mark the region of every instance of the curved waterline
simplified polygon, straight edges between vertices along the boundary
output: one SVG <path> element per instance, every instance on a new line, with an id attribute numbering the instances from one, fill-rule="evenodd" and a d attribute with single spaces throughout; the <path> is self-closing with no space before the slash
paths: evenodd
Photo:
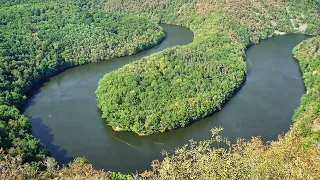
<path id="1" fill-rule="evenodd" d="M 169 36 L 161 45 L 133 56 L 121 58 L 112 61 L 86 65 L 71 69 L 53 78 L 39 89 L 38 93 L 29 99 L 25 114 L 29 117 L 33 127 L 34 135 L 40 139 L 52 152 L 53 156 L 60 162 L 66 163 L 71 157 L 85 156 L 95 167 L 113 171 L 120 171 L 126 173 L 144 170 L 150 168 L 150 160 L 162 158 L 160 153 L 162 149 L 172 151 L 177 147 L 187 143 L 189 139 L 201 140 L 210 138 L 210 129 L 214 126 L 221 126 L 225 129 L 223 134 L 233 140 L 237 137 L 246 138 L 253 136 L 262 136 L 263 140 L 269 140 L 276 139 L 278 134 L 287 131 L 291 123 L 291 118 L 294 110 L 299 104 L 301 95 L 305 92 L 298 64 L 292 59 L 291 52 L 292 48 L 301 41 L 307 38 L 307 36 L 297 35 L 290 35 L 272 38 L 249 48 L 247 52 L 247 61 L 248 73 L 246 82 L 242 88 L 221 111 L 196 123 L 191 126 L 166 133 L 142 137 L 130 132 L 115 132 L 109 127 L 104 125 L 104 120 L 101 120 L 99 111 L 96 105 L 94 92 L 98 81 L 103 75 L 128 63 L 171 46 L 179 44 L 189 44 L 193 38 L 192 32 L 186 28 L 168 25 L 163 25 Z"/>
<path id="2" fill-rule="evenodd" d="M 52 78 L 41 86 L 38 90 L 34 91 L 32 96 L 27 101 L 24 113 L 29 119 L 32 124 L 33 132 L 34 136 L 41 140 L 51 152 L 53 157 L 60 163 L 68 163 L 74 157 L 84 156 L 90 161 L 101 160 L 101 156 L 111 153 L 112 156 L 113 151 L 108 152 L 109 144 L 118 144 L 121 148 L 129 145 L 114 136 L 110 135 L 105 131 L 104 120 L 100 118 L 101 115 L 97 107 L 95 93 L 99 80 L 107 73 L 119 68 L 131 62 L 173 46 L 190 44 L 193 40 L 193 33 L 187 28 L 179 26 L 161 24 L 166 32 L 166 39 L 159 45 L 134 55 L 101 62 L 88 64 L 70 69 Z M 98 168 L 104 168 L 110 170 L 115 169 L 111 167 L 108 169 L 104 163 L 92 163 Z M 108 160 L 110 165 L 115 163 L 119 168 L 122 164 L 117 161 L 117 156 L 112 157 L 112 163 Z M 101 146 L 92 148 L 92 143 L 97 141 L 110 142 L 104 143 Z M 101 134 L 99 136 L 95 136 L 91 131 Z M 87 154 L 89 148 L 92 153 Z"/>

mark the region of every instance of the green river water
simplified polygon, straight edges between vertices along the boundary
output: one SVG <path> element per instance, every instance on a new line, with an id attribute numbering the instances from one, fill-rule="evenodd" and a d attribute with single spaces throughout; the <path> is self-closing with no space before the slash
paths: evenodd
<path id="1" fill-rule="evenodd" d="M 151 169 L 151 160 L 163 158 L 160 152 L 164 149 L 172 152 L 177 147 L 189 142 L 189 139 L 202 140 L 210 138 L 210 129 L 215 126 L 220 126 L 224 128 L 223 135 L 234 141 L 237 137 L 246 138 L 253 136 L 261 136 L 264 141 L 275 140 L 280 133 L 287 132 L 292 122 L 293 111 L 299 106 L 301 96 L 305 93 L 300 70 L 297 61 L 292 58 L 291 52 L 294 46 L 308 37 L 303 35 L 289 35 L 274 37 L 252 46 L 246 51 L 248 72 L 246 81 L 240 90 L 225 106 L 221 111 L 195 123 L 188 127 L 161 134 L 142 137 L 130 132 L 116 132 L 106 125 L 104 120 L 100 118 L 101 115 L 96 103 L 95 91 L 99 81 L 106 73 L 119 68 L 126 64 L 151 54 L 176 45 L 183 45 L 193 42 L 193 33 L 188 29 L 183 27 L 171 25 L 162 25 L 167 33 L 166 39 L 159 45 L 135 55 L 97 63 L 88 64 L 70 69 L 52 78 L 45 83 L 28 98 L 24 114 L 29 117 L 33 128 L 33 134 L 42 141 L 60 163 L 66 163 L 76 157 L 84 157 L 97 168 L 128 173 L 140 172 L 146 169 Z"/>

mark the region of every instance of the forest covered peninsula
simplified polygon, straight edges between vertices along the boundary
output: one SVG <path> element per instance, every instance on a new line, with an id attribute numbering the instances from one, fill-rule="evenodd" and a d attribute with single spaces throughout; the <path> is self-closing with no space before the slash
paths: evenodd
<path id="1" fill-rule="evenodd" d="M 64 0 L 60 1 L 50 0 L 14 0 L 10 1 L 0 0 L 0 179 L 320 179 L 320 111 L 320 76 L 320 0 L 254 0 L 250 1 L 230 0 L 148 0 Z M 173 47 L 128 64 L 107 74 L 100 80 L 96 92 L 97 103 L 107 124 L 115 130 L 130 131 L 140 135 L 149 135 L 189 126 L 194 122 L 220 110 L 242 86 L 246 79 L 247 71 L 245 50 L 251 45 L 276 35 L 293 34 L 306 34 L 315 36 L 302 42 L 291 51 L 299 63 L 307 93 L 301 98 L 301 103 L 293 116 L 293 123 L 291 130 L 274 141 L 264 143 L 260 138 L 254 137 L 248 140 L 238 140 L 234 145 L 220 135 L 222 128 L 212 128 L 212 138 L 198 142 L 190 140 L 190 144 L 176 149 L 174 153 L 164 152 L 164 160 L 156 160 L 151 163 L 152 169 L 139 174 L 125 174 L 96 169 L 83 158 L 78 158 L 63 167 L 59 165 L 39 139 L 32 136 L 32 127 L 27 117 L 22 114 L 27 97 L 32 90 L 53 76 L 73 67 L 135 54 L 159 44 L 165 37 L 165 33 L 159 23 L 180 25 L 190 28 L 194 34 L 194 41 L 187 45 Z"/>
<path id="2" fill-rule="evenodd" d="M 227 102 L 241 86 L 246 77 L 245 50 L 251 43 L 257 43 L 261 40 L 278 34 L 295 33 L 317 34 L 320 30 L 316 2 L 307 5 L 298 1 L 282 3 L 275 1 L 256 1 L 252 2 L 232 1 L 226 4 L 222 1 L 211 1 L 183 3 L 179 1 L 169 2 L 148 2 L 143 7 L 131 1 L 120 3 L 111 0 L 106 7 L 106 11 L 126 14 L 131 13 L 143 16 L 148 16 L 156 22 L 182 25 L 190 28 L 195 34 L 194 42 L 187 46 L 171 48 L 138 61 L 127 65 L 111 73 L 106 74 L 100 82 L 96 92 L 98 105 L 102 111 L 102 117 L 107 119 L 108 124 L 117 129 L 136 132 L 141 135 L 146 135 L 187 126 L 193 122 L 222 109 L 223 104 Z M 304 9 L 307 14 L 300 14 Z"/>

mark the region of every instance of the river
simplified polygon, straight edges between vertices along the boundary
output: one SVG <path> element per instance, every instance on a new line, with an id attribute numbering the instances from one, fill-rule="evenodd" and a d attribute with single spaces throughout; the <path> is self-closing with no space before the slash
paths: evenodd
<path id="1" fill-rule="evenodd" d="M 51 152 L 53 157 L 61 163 L 67 163 L 75 157 L 85 157 L 96 168 L 127 173 L 141 172 L 146 169 L 151 169 L 151 160 L 164 158 L 160 153 L 163 148 L 172 153 L 175 148 L 189 142 L 189 139 L 202 140 L 210 138 L 210 128 L 220 126 L 224 128 L 223 135 L 234 141 L 237 137 L 246 138 L 253 136 L 261 136 L 264 141 L 276 139 L 279 133 L 287 132 L 292 122 L 293 111 L 299 106 L 301 96 L 305 93 L 300 70 L 297 62 L 292 57 L 291 52 L 294 46 L 308 37 L 301 35 L 289 35 L 274 37 L 252 46 L 246 52 L 248 73 L 246 81 L 241 89 L 220 112 L 195 123 L 189 127 L 176 130 L 165 133 L 142 137 L 130 132 L 116 132 L 106 125 L 104 120 L 100 118 L 100 112 L 97 107 L 95 93 L 99 80 L 107 73 L 133 61 L 176 45 L 184 45 L 193 41 L 193 33 L 188 29 L 183 27 L 170 25 L 162 25 L 167 33 L 166 39 L 159 45 L 135 55 L 81 66 L 70 69 L 52 78 L 45 83 L 28 98 L 24 113 L 31 121 L 34 136 L 40 139 Z"/>

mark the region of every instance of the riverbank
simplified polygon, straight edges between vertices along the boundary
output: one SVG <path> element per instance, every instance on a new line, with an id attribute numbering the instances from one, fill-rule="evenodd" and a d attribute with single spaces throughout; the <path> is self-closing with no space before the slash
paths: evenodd
<path id="1" fill-rule="evenodd" d="M 101 12 L 96 12 L 78 7 L 69 3 L 63 5 L 58 3 L 50 2 L 45 3 L 23 4 L 0 8 L 0 13 L 1 23 L 0 28 L 2 32 L 0 36 L 2 49 L 0 53 L 1 59 L 0 67 L 1 71 L 0 103 L 1 109 L 0 115 L 2 126 L 6 131 L 1 136 L 3 140 L 2 148 L 5 153 L 9 153 L 12 148 L 15 152 L 15 154 L 20 155 L 23 162 L 40 161 L 49 154 L 40 141 L 31 135 L 31 126 L 26 117 L 21 114 L 18 109 L 22 109 L 26 99 L 26 95 L 38 84 L 46 80 L 54 75 L 64 71 L 69 68 L 89 63 L 133 54 L 155 45 L 163 40 L 165 35 L 161 27 L 142 18 Z"/>
<path id="2" fill-rule="evenodd" d="M 294 128 L 296 129 L 303 140 L 306 146 L 312 146 L 320 143 L 320 117 L 318 112 L 320 105 L 319 101 L 320 97 L 319 91 L 320 87 L 319 78 L 320 80 L 320 68 L 319 64 L 320 60 L 320 53 L 319 49 L 320 45 L 320 37 L 318 36 L 304 41 L 297 46 L 293 50 L 293 55 L 298 61 L 300 65 L 307 92 L 307 93 L 302 96 L 301 100 L 301 104 L 295 112 L 293 118 L 294 124 Z"/>
<path id="3" fill-rule="evenodd" d="M 156 10 L 149 11 L 148 7 L 143 8 L 135 6 L 129 0 L 121 3 L 108 2 L 106 10 L 110 12 L 117 12 L 125 14 L 136 14 L 142 16 L 148 16 L 155 21 L 167 23 L 172 23 L 189 27 L 195 34 L 194 42 L 186 46 L 169 49 L 161 53 L 147 57 L 138 62 L 129 64 L 118 70 L 105 75 L 101 80 L 96 91 L 98 105 L 102 112 L 102 118 L 105 118 L 110 126 L 117 127 L 140 134 L 151 134 L 165 132 L 170 129 L 182 128 L 214 112 L 220 111 L 223 105 L 233 96 L 235 91 L 240 88 L 246 77 L 245 53 L 244 52 L 248 45 L 257 43 L 261 40 L 273 36 L 275 32 L 294 33 L 313 33 L 317 32 L 307 28 L 302 32 L 294 27 L 290 20 L 298 12 L 283 9 L 286 4 L 278 3 L 272 4 L 260 1 L 241 4 L 237 1 L 233 1 L 228 4 L 218 1 L 214 3 L 208 2 L 202 2 L 201 6 L 210 7 L 202 14 L 194 3 L 186 3 L 174 2 L 170 4 L 163 2 L 155 3 Z M 246 12 L 241 6 L 255 7 L 255 12 Z M 187 14 L 179 14 L 181 6 L 189 10 Z M 302 24 L 306 24 L 303 20 L 299 20 Z M 275 15 L 270 17 L 269 13 Z M 117 11 L 121 9 L 126 11 Z"/>
<path id="4" fill-rule="evenodd" d="M 227 2 L 223 1 L 198 1 L 182 3 L 181 1 L 154 1 L 140 4 L 135 2 L 115 1 L 110 0 L 111 6 L 107 6 L 105 10 L 126 11 L 132 13 L 143 12 L 140 14 L 156 21 L 171 22 L 193 28 L 197 37 L 198 41 L 186 48 L 178 48 L 165 51 L 167 54 L 158 55 L 153 57 L 164 58 L 159 75 L 170 75 L 167 71 L 171 71 L 170 67 L 176 67 L 173 61 L 180 58 L 182 66 L 185 59 L 189 60 L 186 65 L 174 70 L 178 73 L 180 72 L 190 78 L 170 79 L 173 84 L 177 86 L 186 87 L 179 90 L 179 92 L 183 92 L 182 96 L 188 94 L 187 89 L 192 87 L 187 84 L 198 85 L 193 82 L 199 79 L 206 79 L 210 81 L 213 77 L 207 71 L 215 70 L 221 73 L 231 74 L 230 80 L 223 76 L 217 76 L 218 80 L 214 83 L 225 83 L 228 89 L 235 89 L 236 84 L 232 83 L 234 79 L 242 79 L 229 72 L 233 69 L 240 69 L 245 70 L 245 66 L 236 67 L 239 62 L 243 62 L 244 49 L 249 42 L 257 43 L 261 39 L 267 38 L 276 30 L 283 32 L 293 32 L 296 28 L 292 28 L 291 15 L 298 16 L 293 19 L 298 20 L 302 24 L 307 24 L 305 31 L 309 33 L 319 32 L 319 18 L 316 7 L 317 1 L 302 1 L 283 4 L 282 1 L 242 1 L 232 0 Z M 230 178 L 230 175 L 236 179 L 249 176 L 258 179 L 266 177 L 296 178 L 301 179 L 307 177 L 318 179 L 315 173 L 319 164 L 317 150 L 313 147 L 306 151 L 299 146 L 299 139 L 291 138 L 280 138 L 278 142 L 273 142 L 272 146 L 263 146 L 259 141 L 255 143 L 248 143 L 248 151 L 240 151 L 229 157 L 234 157 L 231 166 L 226 166 L 222 167 L 218 165 L 230 165 L 230 161 L 223 163 L 224 159 L 230 160 L 230 158 L 222 158 L 221 163 L 213 164 L 207 172 L 201 167 L 208 167 L 208 161 L 213 162 L 217 162 L 215 158 L 206 158 L 205 153 L 200 153 L 203 161 L 189 161 L 192 162 L 206 162 L 203 164 L 188 164 L 184 155 L 191 151 L 183 151 L 181 163 L 174 166 L 168 158 L 163 164 L 169 162 L 166 167 L 178 167 L 173 169 L 171 174 L 179 176 L 176 179 L 186 179 L 199 178 L 202 174 L 207 178 L 212 176 Z M 169 102 L 169 107 L 178 111 L 180 107 L 190 109 L 194 109 L 193 113 L 187 115 L 194 119 L 214 110 L 206 106 L 201 110 L 202 103 L 201 99 L 210 99 L 210 97 L 214 97 L 215 106 L 219 109 L 219 103 L 222 103 L 226 97 L 224 88 L 221 95 L 219 91 L 217 96 L 212 96 L 212 94 L 205 94 L 194 99 L 191 95 L 185 102 L 178 99 L 173 102 Z M 20 131 L 16 124 L 30 128 L 25 119 L 14 113 L 19 112 L 14 109 L 10 109 L 11 115 L 5 114 L 1 114 L 2 119 L 6 120 L 10 120 L 9 129 L 14 131 L 10 135 L 22 137 L 21 133 L 27 134 L 32 132 Z M 37 147 L 31 136 L 27 136 L 23 141 L 18 140 L 14 142 L 18 153 L 22 154 L 26 152 L 24 147 L 30 148 Z M 161 127 L 149 128 L 153 131 L 162 130 L 164 126 L 170 129 L 174 127 L 184 126 L 189 119 L 184 117 L 181 122 L 168 123 Z M 23 101 L 24 96 L 19 96 L 19 88 L 14 88 L 13 93 L 0 100 L 10 100 L 13 104 L 17 101 Z M 200 64 L 211 63 L 210 59 L 220 63 L 213 65 L 213 69 L 204 69 Z M 202 81 L 195 91 L 206 92 L 206 86 L 201 86 Z M 92 167 L 83 166 L 86 163 L 80 159 L 78 164 L 87 169 L 93 170 Z M 84 173 L 80 170 L 72 169 L 66 173 Z M 47 170 L 55 169 L 56 165 L 51 163 Z M 261 164 L 257 157 L 262 158 L 262 160 L 272 160 Z M 27 170 L 28 173 L 31 167 L 27 165 L 25 169 L 17 168 L 21 171 Z M 197 76 L 197 72 L 202 75 L 200 71 L 205 71 L 205 77 Z M 56 171 L 49 172 L 52 178 L 56 176 Z M 15 155 L 16 151 L 10 148 L 10 155 Z M 12 84 L 19 87 L 22 83 L 18 81 Z M 157 74 L 150 79 L 157 80 L 160 76 Z M 151 117 L 152 122 L 157 122 L 158 118 Z M 59 51 L 59 44 L 54 44 L 55 49 Z M 159 167 L 155 172 L 161 172 L 161 166 L 152 166 Z M 76 105 L 83 103 L 88 103 L 85 101 L 78 101 Z M 155 85 L 162 84 L 157 82 L 149 81 Z M 15 71 L 13 77 L 19 75 L 19 72 Z M 216 171 L 212 172 L 212 167 L 218 167 Z M 285 9 L 286 5 L 290 7 L 290 12 Z M 67 103 L 69 97 L 62 97 Z M 14 118 L 19 118 L 19 121 L 10 121 Z M 34 33 L 33 40 L 37 41 L 37 37 Z M 183 107 L 184 104 L 191 104 L 192 106 Z M 239 154 L 249 155 L 239 158 Z M 163 171 L 168 176 L 168 168 Z M 177 168 L 183 168 L 187 167 L 179 172 Z M 153 177 L 162 177 L 158 173 Z M 8 141 L 1 141 L 7 146 Z M 183 115 L 185 109 L 177 116 Z M 241 162 L 240 166 L 236 166 L 237 162 Z M 223 174 L 219 174 L 219 170 L 223 170 Z M 36 173 L 40 174 L 35 169 L 31 169 Z M 83 129 L 90 128 L 83 125 Z M 278 155 L 280 151 L 280 156 L 273 156 L 274 154 Z M 232 58 L 233 62 L 227 63 Z M 62 84 L 57 83 L 57 88 Z M 151 123 L 146 125 L 156 126 Z M 25 75 L 30 71 L 24 71 Z M 7 125 L 5 121 L 1 125 Z M 258 165 L 251 162 L 259 162 Z M 205 81 L 203 84 L 211 83 Z M 198 65 L 193 63 L 198 61 Z M 135 127 L 139 130 L 139 125 Z M 294 130 L 289 133 L 294 134 Z M 105 178 L 110 177 L 105 174 Z M 143 128 L 141 131 L 147 131 Z M 45 162 L 54 162 L 50 160 Z M 211 151 L 212 155 L 215 151 Z M 262 152 L 266 152 L 261 156 Z M 172 157 L 176 160 L 180 159 Z M 243 174 L 240 170 L 244 170 Z M 31 28 L 32 31 L 36 30 Z"/>
<path id="5" fill-rule="evenodd" d="M 52 78 L 36 91 L 34 95 L 28 99 L 24 113 L 31 121 L 33 134 L 43 142 L 52 153 L 52 155 L 58 162 L 65 163 L 72 157 L 76 157 L 85 156 L 95 167 L 117 171 L 130 172 L 135 171 L 135 166 L 142 170 L 149 166 L 150 161 L 156 157 L 161 157 L 160 151 L 162 150 L 161 145 L 153 143 L 151 139 L 144 141 L 145 136 L 141 137 L 131 133 L 121 132 L 116 132 L 110 127 L 105 124 L 100 112 L 97 108 L 94 91 L 95 91 L 100 78 L 105 74 L 120 68 L 129 63 L 158 52 L 170 47 L 189 44 L 193 41 L 193 33 L 187 28 L 178 26 L 161 24 L 167 35 L 166 39 L 160 44 L 152 48 L 134 55 L 101 62 L 88 64 L 70 69 Z M 138 157 L 142 158 L 138 163 L 134 159 Z M 84 143 L 90 150 L 82 148 Z M 145 153 L 141 152 L 142 149 L 147 149 Z M 126 166 L 121 165 L 126 160 Z M 159 139 L 159 144 L 164 140 Z M 101 161 L 102 156 L 106 161 Z M 125 137 L 122 136 L 118 134 L 125 134 Z M 176 138 L 171 138 L 177 140 Z"/>

